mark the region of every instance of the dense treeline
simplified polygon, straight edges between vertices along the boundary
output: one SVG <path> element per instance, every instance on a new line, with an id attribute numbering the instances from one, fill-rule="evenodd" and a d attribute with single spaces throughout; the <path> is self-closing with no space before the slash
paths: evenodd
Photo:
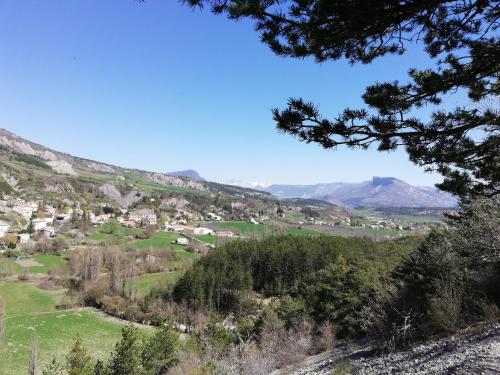
<path id="1" fill-rule="evenodd" d="M 251 292 L 257 292 L 263 297 L 281 297 L 288 296 L 304 303 L 306 312 L 319 322 L 330 321 L 338 325 L 340 334 L 356 334 L 360 327 L 358 313 L 373 291 L 383 287 L 382 279 L 388 275 L 400 261 L 415 245 L 416 240 L 402 239 L 397 241 L 377 242 L 367 239 L 331 237 L 307 238 L 287 236 L 269 238 L 263 241 L 249 241 L 231 242 L 224 247 L 214 251 L 197 263 L 176 284 L 172 293 L 173 299 L 179 303 L 185 303 L 192 308 L 214 310 L 221 312 L 237 312 L 244 309 Z"/>
<path id="2" fill-rule="evenodd" d="M 462 210 L 448 219 L 449 229 L 445 231 L 434 231 L 397 267 L 391 278 L 391 287 L 372 302 L 365 312 L 365 321 L 368 334 L 377 341 L 378 346 L 389 348 L 410 346 L 414 342 L 436 335 L 449 334 L 455 332 L 459 329 L 481 321 L 494 321 L 500 319 L 500 201 L 493 199 L 479 199 L 462 205 Z"/>

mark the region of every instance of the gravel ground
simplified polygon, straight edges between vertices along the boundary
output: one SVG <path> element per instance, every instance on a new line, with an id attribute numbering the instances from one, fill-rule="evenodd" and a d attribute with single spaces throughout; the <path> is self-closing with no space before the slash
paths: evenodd
<path id="1" fill-rule="evenodd" d="M 500 324 L 495 324 L 482 329 L 475 333 L 464 333 L 458 336 L 431 342 L 419 346 L 409 351 L 390 354 L 383 356 L 370 356 L 368 349 L 350 353 L 344 357 L 335 356 L 331 353 L 321 355 L 307 359 L 299 370 L 288 370 L 275 372 L 281 374 L 308 375 L 322 375 L 333 374 L 333 369 L 344 369 L 339 373 L 362 375 L 387 374 L 430 375 L 438 374 L 483 375 L 500 374 Z"/>

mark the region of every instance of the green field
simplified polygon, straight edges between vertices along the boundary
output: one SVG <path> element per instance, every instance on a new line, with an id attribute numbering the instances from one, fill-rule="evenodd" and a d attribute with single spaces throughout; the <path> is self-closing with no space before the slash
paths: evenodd
<path id="1" fill-rule="evenodd" d="M 133 242 L 128 245 L 141 250 L 154 249 L 169 249 L 174 251 L 180 256 L 189 258 L 193 259 L 197 259 L 200 255 L 186 251 L 186 247 L 178 245 L 172 243 L 178 238 L 183 236 L 177 233 L 167 232 L 156 232 L 151 238 L 143 240 L 138 240 Z"/>
<path id="2" fill-rule="evenodd" d="M 16 263 L 16 259 L 11 257 L 6 257 L 0 256 L 0 275 L 3 274 L 8 275 L 6 274 L 11 273 L 16 274 L 22 271 L 22 267 Z"/>
<path id="3" fill-rule="evenodd" d="M 133 236 L 141 233 L 144 231 L 140 228 L 130 228 L 123 226 L 118 223 L 114 221 L 103 225 L 97 228 L 95 232 L 87 238 L 92 240 L 101 241 L 108 239 L 113 240 L 124 240 L 128 236 Z"/>
<path id="4" fill-rule="evenodd" d="M 37 262 L 41 264 L 41 266 L 27 267 L 28 273 L 47 273 L 54 269 L 61 268 L 67 265 L 67 261 L 63 257 L 55 255 L 38 255 L 31 258 L 23 258 L 23 260 L 27 260 L 32 259 Z M 17 274 L 23 271 L 24 268 L 17 263 L 15 258 L 0 257 L 0 274 L 5 274 L 9 273 L 13 274 Z"/>
<path id="5" fill-rule="evenodd" d="M 210 244 L 214 244 L 216 243 L 217 237 L 212 235 L 197 235 L 196 238 L 201 241 Z"/>
<path id="6" fill-rule="evenodd" d="M 168 269 L 184 270 L 190 267 L 194 261 L 200 257 L 198 254 L 187 251 L 185 246 L 176 245 L 176 244 L 171 243 L 181 236 L 177 233 L 165 232 L 157 232 L 149 239 L 135 241 L 127 244 L 128 247 L 132 247 L 140 250 L 157 249 L 166 249 L 171 251 L 177 255 L 177 259 L 165 262 L 162 266 Z"/>
<path id="7" fill-rule="evenodd" d="M 67 261 L 63 257 L 55 255 L 38 255 L 32 258 L 43 266 L 30 267 L 29 270 L 30 273 L 47 273 L 51 270 L 64 267 L 67 265 Z"/>
<path id="8" fill-rule="evenodd" d="M 300 228 L 302 229 L 296 228 L 289 228 L 287 229 L 287 233 L 288 235 L 301 236 L 317 236 L 321 235 L 321 233 L 308 229 Z"/>
<path id="9" fill-rule="evenodd" d="M 177 271 L 175 272 L 169 272 L 155 273 L 142 275 L 137 278 L 137 289 L 138 295 L 143 296 L 147 295 L 153 288 L 158 286 L 172 284 L 182 275 L 182 272 Z"/>
<path id="10" fill-rule="evenodd" d="M 213 223 L 211 226 L 217 230 L 230 230 L 238 232 L 242 236 L 248 238 L 262 239 L 265 234 L 270 235 L 277 235 L 285 233 L 289 235 L 304 236 L 317 236 L 321 233 L 307 229 L 300 229 L 292 227 L 288 227 L 284 229 L 272 224 L 253 224 L 248 222 L 238 221 L 229 221 L 225 222 Z"/>
<path id="11" fill-rule="evenodd" d="M 385 236 L 394 237 L 413 234 L 410 232 L 405 232 L 399 231 L 395 229 L 382 229 L 378 228 L 358 227 L 351 227 L 350 230 L 355 233 L 359 233 L 361 235 L 365 235 L 371 237 L 383 237 Z"/>
<path id="12" fill-rule="evenodd" d="M 38 346 L 39 363 L 43 368 L 54 356 L 61 358 L 66 355 L 76 335 L 80 335 L 84 344 L 96 357 L 107 358 L 115 343 L 119 339 L 122 325 L 105 319 L 90 310 L 72 310 L 60 311 L 56 310 L 57 301 L 61 298 L 63 291 L 47 291 L 41 290 L 30 284 L 22 283 L 0 283 L 0 294 L 5 301 L 7 316 L 5 323 L 6 330 L 0 350 L 0 375 L 26 374 L 26 368 L 30 356 L 32 337 L 35 336 Z"/>

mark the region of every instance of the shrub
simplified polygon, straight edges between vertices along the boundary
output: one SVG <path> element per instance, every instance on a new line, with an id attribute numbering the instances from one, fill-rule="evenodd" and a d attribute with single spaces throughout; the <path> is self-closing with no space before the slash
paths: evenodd
<path id="1" fill-rule="evenodd" d="M 17 236 L 16 234 L 12 234 L 8 233 L 10 234 L 6 234 L 2 239 L 9 249 L 15 249 L 17 246 Z"/>
<path id="2" fill-rule="evenodd" d="M 21 281 L 26 281 L 30 279 L 30 275 L 27 269 L 23 269 L 18 275 L 18 279 Z"/>
<path id="3" fill-rule="evenodd" d="M 31 156 L 25 154 L 15 153 L 14 158 L 19 161 L 35 166 L 39 168 L 47 170 L 51 170 L 51 167 L 43 161 L 35 157 Z"/>
<path id="4" fill-rule="evenodd" d="M 84 282 L 82 295 L 84 304 L 87 306 L 97 307 L 101 307 L 105 301 L 105 297 L 108 291 L 109 287 L 109 283 L 106 277 L 103 277 L 97 280 Z"/>

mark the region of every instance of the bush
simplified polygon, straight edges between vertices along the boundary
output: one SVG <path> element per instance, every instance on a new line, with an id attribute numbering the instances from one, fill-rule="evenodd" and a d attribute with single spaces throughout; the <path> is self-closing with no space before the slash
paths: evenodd
<path id="1" fill-rule="evenodd" d="M 9 249 L 15 249 L 17 246 L 17 235 L 15 234 L 6 234 L 2 239 L 8 248 Z"/>
<path id="2" fill-rule="evenodd" d="M 51 170 L 51 167 L 43 161 L 42 160 L 35 157 L 31 156 L 25 154 L 15 153 L 14 158 L 19 161 L 32 165 L 45 170 Z"/>
<path id="3" fill-rule="evenodd" d="M 109 289 L 109 284 L 108 279 L 104 277 L 94 281 L 90 281 L 84 282 L 83 287 L 82 298 L 85 305 L 99 308 L 104 305 L 106 295 Z"/>

